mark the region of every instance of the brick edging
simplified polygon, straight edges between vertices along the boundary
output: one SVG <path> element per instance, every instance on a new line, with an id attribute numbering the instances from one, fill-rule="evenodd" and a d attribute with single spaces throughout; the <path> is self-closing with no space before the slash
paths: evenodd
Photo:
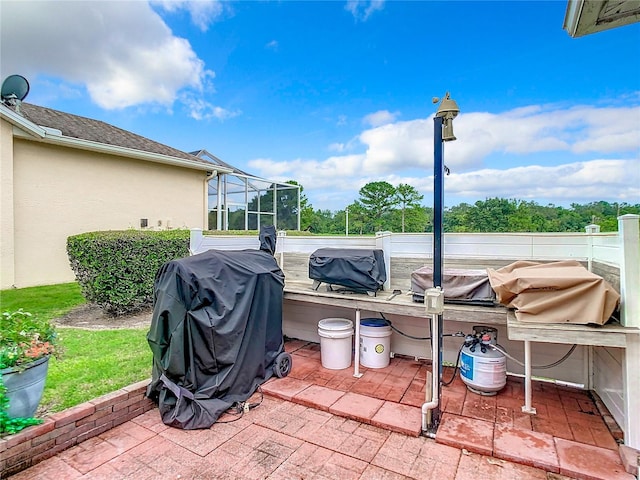
<path id="1" fill-rule="evenodd" d="M 151 379 L 146 379 L 63 411 L 51 415 L 45 418 L 42 424 L 27 428 L 16 434 L 0 439 L 0 478 L 17 473 L 59 453 L 83 441 L 101 434 L 110 429 L 134 418 L 155 407 L 154 403 L 145 397 L 146 389 Z"/>

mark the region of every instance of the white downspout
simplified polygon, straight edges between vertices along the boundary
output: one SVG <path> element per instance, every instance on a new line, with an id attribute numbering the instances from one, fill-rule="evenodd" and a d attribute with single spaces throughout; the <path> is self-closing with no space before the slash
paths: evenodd
<path id="1" fill-rule="evenodd" d="M 218 175 L 218 170 L 214 170 L 208 175 L 207 175 L 204 181 L 204 209 L 203 230 L 209 230 L 208 222 L 209 206 L 208 201 L 209 197 L 208 193 L 209 185 L 209 181 Z"/>
<path id="2" fill-rule="evenodd" d="M 431 387 L 432 397 L 431 401 L 423 403 L 421 408 L 422 418 L 422 431 L 424 432 L 428 430 L 428 412 L 438 407 L 439 401 L 438 394 L 439 378 L 437 366 L 439 360 L 438 343 L 439 336 L 438 325 L 438 314 L 432 314 L 431 322 L 432 322 L 432 372 L 432 389 Z"/>

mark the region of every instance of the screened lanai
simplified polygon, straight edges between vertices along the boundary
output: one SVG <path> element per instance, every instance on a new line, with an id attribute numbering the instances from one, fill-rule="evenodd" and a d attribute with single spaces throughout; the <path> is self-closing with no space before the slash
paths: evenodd
<path id="1" fill-rule="evenodd" d="M 230 165 L 204 149 L 190 153 L 201 159 L 216 165 L 232 169 L 232 173 L 219 174 L 211 179 L 208 184 L 208 230 L 258 230 L 261 226 L 273 225 L 279 230 L 300 230 L 300 186 L 257 177 Z"/>

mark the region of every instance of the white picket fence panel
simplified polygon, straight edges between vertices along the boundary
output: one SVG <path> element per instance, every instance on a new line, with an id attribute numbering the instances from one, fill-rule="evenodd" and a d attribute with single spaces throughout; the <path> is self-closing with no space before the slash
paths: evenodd
<path id="1" fill-rule="evenodd" d="M 604 234 L 595 234 L 590 236 L 591 246 L 591 260 L 619 266 L 621 261 L 621 241 L 619 236 L 615 233 L 608 233 Z"/>
<path id="2" fill-rule="evenodd" d="M 554 260 L 575 259 L 581 261 L 594 260 L 617 266 L 620 262 L 620 242 L 617 233 L 596 234 L 572 233 L 446 233 L 443 239 L 443 253 L 445 258 L 462 259 L 493 259 Z M 301 253 L 310 254 L 320 248 L 383 248 L 387 256 L 405 258 L 432 258 L 434 235 L 426 233 L 418 234 L 385 233 L 375 236 L 287 236 L 279 233 L 277 240 L 276 253 Z M 191 235 L 190 249 L 193 255 L 210 249 L 229 250 L 255 249 L 259 248 L 258 236 L 231 236 L 225 235 L 205 236 L 200 229 L 192 229 Z"/>

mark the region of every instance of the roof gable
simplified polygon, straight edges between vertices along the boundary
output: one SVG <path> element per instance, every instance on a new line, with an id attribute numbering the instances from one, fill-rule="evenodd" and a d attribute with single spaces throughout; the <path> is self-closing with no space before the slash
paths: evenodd
<path id="1" fill-rule="evenodd" d="M 189 153 L 195 156 L 199 159 L 215 165 L 230 169 L 234 174 L 238 174 L 249 177 L 254 177 L 254 176 L 246 172 L 231 165 L 212 154 L 205 149 L 194 151 Z"/>

